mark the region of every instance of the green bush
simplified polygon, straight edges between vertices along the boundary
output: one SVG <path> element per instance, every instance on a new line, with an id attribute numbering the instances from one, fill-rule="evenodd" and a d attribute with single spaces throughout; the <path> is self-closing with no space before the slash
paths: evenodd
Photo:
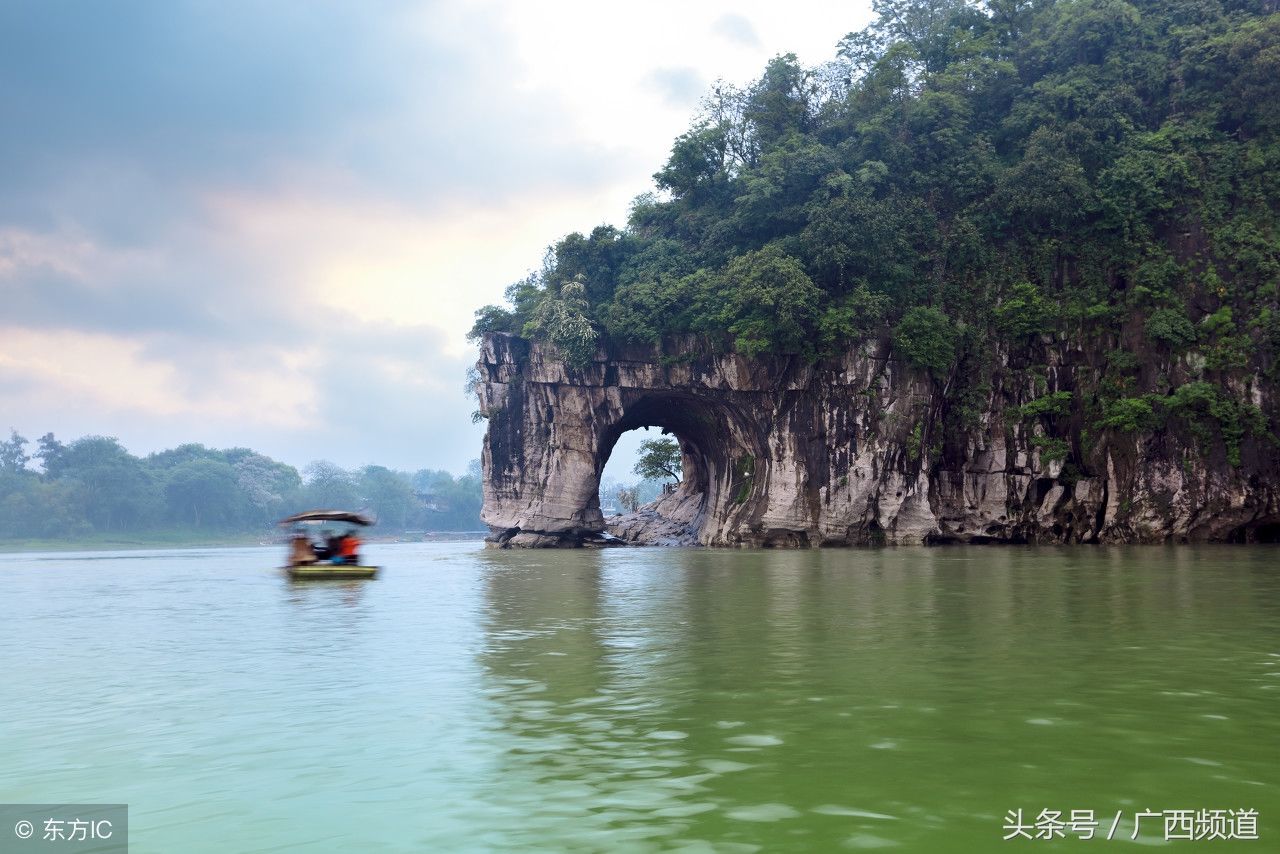
<path id="1" fill-rule="evenodd" d="M 823 351 L 827 353 L 837 352 L 850 342 L 865 338 L 881 327 L 892 305 L 888 296 L 870 290 L 862 283 L 857 288 L 825 311 L 819 322 L 819 334 Z"/>
<path id="2" fill-rule="evenodd" d="M 1167 307 L 1155 310 L 1148 318 L 1145 324 L 1146 333 L 1149 338 L 1166 344 L 1176 350 L 1184 349 L 1196 341 L 1196 330 L 1182 310 Z"/>
<path id="3" fill-rule="evenodd" d="M 583 368 L 589 364 L 596 350 L 598 335 L 587 316 L 588 303 L 585 297 L 585 286 L 579 280 L 563 284 L 559 297 L 548 297 L 538 304 L 524 330 L 525 335 L 543 335 L 559 350 L 568 364 L 574 367 Z"/>
<path id="4" fill-rule="evenodd" d="M 1031 439 L 1030 443 L 1033 448 L 1039 449 L 1041 461 L 1048 463 L 1066 460 L 1069 453 L 1069 444 L 1065 439 L 1045 436 L 1036 436 Z"/>
<path id="5" fill-rule="evenodd" d="M 1056 306 L 1042 295 L 1038 288 L 1029 283 L 1021 283 L 1014 286 L 1012 295 L 1003 301 L 995 310 L 996 325 L 998 329 L 1012 338 L 1018 339 L 1053 332 L 1057 311 Z"/>
<path id="6" fill-rule="evenodd" d="M 958 331 L 946 314 L 932 307 L 916 307 L 909 310 L 893 331 L 893 344 L 909 364 L 929 371 L 936 376 L 946 375 L 955 362 Z"/>
<path id="7" fill-rule="evenodd" d="M 1211 383 L 1201 381 L 1184 384 L 1160 401 L 1171 416 L 1178 417 L 1186 423 L 1197 440 L 1206 445 L 1213 440 L 1214 429 L 1221 436 L 1231 465 L 1238 467 L 1241 463 L 1241 443 L 1246 434 L 1275 439 L 1268 431 L 1265 416 L 1252 404 L 1235 401 L 1221 389 Z"/>
<path id="8" fill-rule="evenodd" d="M 1018 413 L 1023 420 L 1041 416 L 1062 416 L 1069 413 L 1073 395 L 1071 391 L 1058 391 L 1046 396 L 1035 399 L 1019 407 Z"/>
<path id="9" fill-rule="evenodd" d="M 774 245 L 733 259 L 718 282 L 721 300 L 720 321 L 734 337 L 734 348 L 750 357 L 766 352 L 811 354 L 813 350 L 813 334 L 823 294 L 813 283 L 797 260 Z"/>
<path id="10" fill-rule="evenodd" d="M 1104 403 L 1102 417 L 1098 424 L 1102 427 L 1128 432 L 1135 432 L 1151 429 L 1156 423 L 1155 414 L 1151 404 L 1146 398 L 1121 398 Z"/>

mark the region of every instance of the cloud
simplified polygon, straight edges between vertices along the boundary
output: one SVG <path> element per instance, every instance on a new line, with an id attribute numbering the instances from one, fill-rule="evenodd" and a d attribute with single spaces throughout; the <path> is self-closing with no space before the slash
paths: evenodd
<path id="1" fill-rule="evenodd" d="M 479 405 L 463 388 L 466 368 L 475 363 L 475 355 L 451 357 L 442 354 L 438 333 L 422 327 L 387 328 L 383 325 L 355 325 L 351 330 L 351 350 L 329 352 L 326 359 L 314 366 L 314 377 L 326 426 L 319 439 L 324 446 L 337 448 L 332 454 L 353 464 L 382 463 L 387 460 L 420 460 L 414 467 L 448 468 L 460 472 L 467 462 L 480 456 L 483 425 L 472 425 L 469 414 Z M 381 343 L 376 350 L 362 350 L 358 343 L 375 335 Z"/>
<path id="2" fill-rule="evenodd" d="M 502 0 L 372 0 L 368 2 L 133 0 L 75 6 L 18 0 L 0 5 L 0 162 L 9 165 L 0 182 L 0 406 L 26 435 L 112 433 L 140 453 L 188 441 L 255 447 L 298 465 L 315 458 L 458 470 L 478 454 L 480 433 L 467 417 L 475 405 L 460 389 L 462 372 L 475 355 L 463 338 L 476 307 L 500 299 L 503 288 L 539 263 L 544 248 L 563 234 L 620 218 L 685 127 L 704 80 L 753 76 L 770 53 L 811 44 L 824 51 L 849 28 L 844 5 L 800 0 L 806 11 L 751 7 L 767 45 L 731 3 L 693 9 L 673 0 L 633 8 L 576 0 L 538 5 Z"/>
<path id="3" fill-rule="evenodd" d="M 146 236 L 191 195 L 210 185 L 256 187 L 329 184 L 336 193 L 360 186 L 428 207 L 443 198 L 482 198 L 567 185 L 590 185 L 616 172 L 615 152 L 574 150 L 569 117 L 555 90 L 517 91 L 510 83 L 521 78 L 509 36 L 478 8 L 435 4 L 193 3 L 165 1 L 91 5 L 72 14 L 41 3 L 6 4 L 0 15 L 0 103 L 8 127 L 0 139 L 0 160 L 25 165 L 8 183 L 0 214 L 49 225 L 72 216 L 95 230 L 112 230 L 118 240 Z"/>
<path id="4" fill-rule="evenodd" d="M 234 339 L 250 332 L 233 315 L 233 308 L 262 303 L 272 292 L 254 294 L 254 285 L 235 261 L 196 241 L 169 240 L 146 248 L 101 243 L 100 237 L 78 229 L 63 233 L 40 233 L 17 228 L 0 229 L 0 283 L 6 299 L 6 321 L 36 328 L 135 333 L 167 331 Z"/>
<path id="5" fill-rule="evenodd" d="M 208 420 L 296 429 L 314 415 L 314 407 L 294 379 L 299 366 L 265 348 L 252 355 L 241 351 L 196 354 L 186 351 L 181 360 L 159 359 L 146 351 L 146 344 L 135 337 L 94 333 L 4 328 L 4 349 L 0 356 L 0 374 L 10 383 L 26 382 L 26 406 L 35 409 L 72 405 L 90 411 L 112 411 L 151 419 Z M 263 371 L 267 364 L 280 365 L 281 370 Z M 203 376 L 204 382 L 192 381 Z"/>
<path id="6" fill-rule="evenodd" d="M 650 83 L 662 96 L 666 102 L 674 106 L 685 107 L 695 105 L 706 92 L 708 85 L 696 69 L 688 67 L 675 67 L 671 68 L 658 68 L 651 72 L 648 77 Z"/>
<path id="7" fill-rule="evenodd" d="M 752 48 L 757 48 L 761 46 L 761 40 L 752 22 L 743 15 L 735 13 L 729 13 L 721 16 L 713 23 L 712 28 L 713 32 L 733 43 Z"/>
<path id="8" fill-rule="evenodd" d="M 537 259 L 554 234 L 539 230 L 531 203 L 553 211 L 563 198 L 592 193 L 629 167 L 628 157 L 603 145 L 583 150 L 554 88 L 521 89 L 509 36 L 478 7 L 390 1 L 356 6 L 306 2 L 209 4 L 165 1 L 91 5 L 72 14 L 47 4 L 19 3 L 0 7 L 0 109 L 6 117 L 0 160 L 24 165 L 7 173 L 0 203 L 0 282 L 8 328 L 0 348 L 0 394 L 28 431 L 114 432 L 133 446 L 191 440 L 272 447 L 294 463 L 315 456 L 366 461 L 370 446 L 388 455 L 379 462 L 459 469 L 479 451 L 460 382 L 472 354 L 461 341 L 474 311 Z M 511 217 L 524 215 L 526 242 L 510 241 Z"/>
<path id="9" fill-rule="evenodd" d="M 411 469 L 426 467 L 461 470 L 467 461 L 478 456 L 482 428 L 471 424 L 467 415 L 476 405 L 463 391 L 464 370 L 475 358 L 443 356 L 439 332 L 422 326 L 398 328 L 361 324 L 333 314 L 317 318 L 316 346 L 289 346 L 268 341 L 252 347 L 67 331 L 35 331 L 12 327 L 0 329 L 0 389 L 11 417 L 20 416 L 19 430 L 32 437 L 52 428 L 64 436 L 97 433 L 115 435 L 137 453 L 192 440 L 218 446 L 248 445 L 298 465 L 322 456 L 352 467 L 374 462 Z"/>

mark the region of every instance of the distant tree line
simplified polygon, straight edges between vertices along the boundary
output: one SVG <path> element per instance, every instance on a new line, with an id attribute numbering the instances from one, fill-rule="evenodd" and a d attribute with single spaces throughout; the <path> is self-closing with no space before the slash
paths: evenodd
<path id="1" fill-rule="evenodd" d="M 644 479 L 629 483 L 610 478 L 602 480 L 598 491 L 600 506 L 607 516 L 634 511 L 658 499 L 662 495 L 663 484 L 660 480 Z"/>
<path id="2" fill-rule="evenodd" d="M 142 534 L 174 530 L 210 533 L 254 532 L 268 529 L 281 517 L 310 508 L 367 509 L 378 517 L 379 532 L 480 530 L 481 478 L 478 460 L 461 477 L 427 468 L 410 474 L 374 464 L 350 471 L 326 461 L 315 461 L 301 471 L 247 448 L 215 449 L 192 443 L 140 457 L 130 454 L 114 437 L 86 436 L 64 444 L 49 432 L 33 444 L 15 431 L 0 446 L 0 539 L 65 539 L 106 534 Z"/>

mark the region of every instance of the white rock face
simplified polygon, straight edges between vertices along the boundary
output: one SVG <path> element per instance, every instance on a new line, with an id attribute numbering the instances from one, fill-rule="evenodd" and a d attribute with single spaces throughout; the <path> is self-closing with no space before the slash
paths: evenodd
<path id="1" fill-rule="evenodd" d="M 1237 538 L 1280 522 L 1280 455 L 1275 446 L 1246 439 L 1246 465 L 1232 467 L 1222 453 L 1188 448 L 1175 435 L 1098 435 L 1085 448 L 1078 424 L 1071 431 L 1071 463 L 1042 459 L 1043 424 L 1031 430 L 1008 413 L 1036 395 L 1006 367 L 999 367 L 974 426 L 946 431 L 948 401 L 935 381 L 890 359 L 887 344 L 874 344 L 815 365 L 796 358 L 751 359 L 706 351 L 696 338 L 668 342 L 665 348 L 633 347 L 600 353 L 584 371 L 567 367 L 550 347 L 507 335 L 488 335 L 481 346 L 479 404 L 489 423 L 484 446 L 484 518 L 497 545 L 538 547 L 592 544 L 607 530 L 597 499 L 600 474 L 619 435 L 635 427 L 660 426 L 680 439 L 686 478 L 677 491 L 632 515 L 611 520 L 608 531 L 628 543 L 799 546 L 957 542 L 1143 542 Z M 1057 355 L 1048 391 L 1080 391 L 1081 374 Z"/>

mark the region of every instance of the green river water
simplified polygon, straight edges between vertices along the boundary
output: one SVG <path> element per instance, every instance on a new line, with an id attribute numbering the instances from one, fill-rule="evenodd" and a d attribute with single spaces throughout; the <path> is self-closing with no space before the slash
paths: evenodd
<path id="1" fill-rule="evenodd" d="M 0 555 L 0 801 L 129 803 L 132 852 L 705 851 L 904 851 L 1177 850 L 1280 851 L 1280 551 L 1274 547 L 882 549 L 791 552 L 629 549 L 603 551 L 501 552 L 456 544 L 370 546 L 370 556 L 386 568 L 376 581 L 290 583 L 276 569 L 278 548 Z M 1147 816 L 1132 840 L 1136 811 L 1256 810 L 1257 841 L 1166 841 L 1163 821 Z M 1093 810 L 1099 825 L 1094 839 L 1003 839 L 1018 808 L 1029 826 L 1043 810 Z"/>

